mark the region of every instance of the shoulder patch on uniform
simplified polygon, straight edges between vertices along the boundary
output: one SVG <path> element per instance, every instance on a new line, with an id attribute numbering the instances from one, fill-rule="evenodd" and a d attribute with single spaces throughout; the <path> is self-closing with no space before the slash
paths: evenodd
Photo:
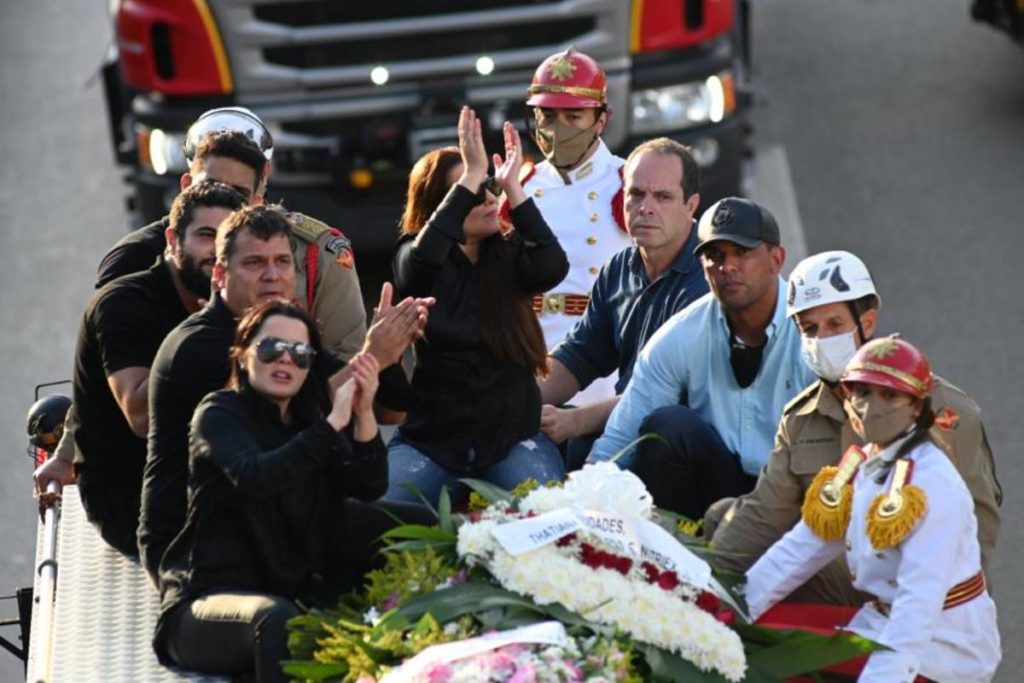
<path id="1" fill-rule="evenodd" d="M 812 398 L 817 395 L 819 388 L 819 382 L 814 382 L 799 393 L 784 406 L 783 414 L 789 413 L 802 405 Z"/>
<path id="2" fill-rule="evenodd" d="M 330 227 L 324 223 L 316 219 L 304 214 L 292 211 L 289 215 L 296 236 L 307 242 L 313 242 L 325 232 L 330 231 Z"/>
<path id="3" fill-rule="evenodd" d="M 333 236 L 325 243 L 324 248 L 329 252 L 333 254 L 341 254 L 347 250 L 351 250 L 351 241 L 347 238 L 343 236 Z"/>
<path id="4" fill-rule="evenodd" d="M 936 413 L 934 422 L 935 426 L 944 431 L 952 431 L 958 429 L 960 422 L 960 416 L 951 408 L 947 406 Z"/>

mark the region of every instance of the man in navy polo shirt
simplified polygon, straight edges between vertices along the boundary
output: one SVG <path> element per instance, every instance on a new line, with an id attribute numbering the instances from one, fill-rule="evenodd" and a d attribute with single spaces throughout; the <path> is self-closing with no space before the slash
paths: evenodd
<path id="1" fill-rule="evenodd" d="M 625 209 L 627 227 L 635 244 L 619 252 L 604 265 L 592 289 L 585 314 L 551 354 L 551 372 L 540 384 L 543 403 L 541 428 L 556 443 L 600 433 L 631 376 L 635 359 L 649 338 L 671 316 L 709 291 L 694 250 L 697 244 L 693 215 L 699 204 L 699 168 L 688 149 L 672 139 L 660 138 L 641 143 L 631 154 L 624 165 Z M 558 407 L 595 380 L 619 370 L 614 397 L 575 407 Z M 578 465 L 589 450 L 590 440 L 578 439 L 569 446 L 569 466 Z"/>

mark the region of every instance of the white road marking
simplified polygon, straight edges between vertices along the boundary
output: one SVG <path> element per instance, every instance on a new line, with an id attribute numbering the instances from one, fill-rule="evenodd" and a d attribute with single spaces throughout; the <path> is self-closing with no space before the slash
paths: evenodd
<path id="1" fill-rule="evenodd" d="M 795 265 L 809 255 L 786 152 L 782 145 L 773 145 L 756 151 L 749 185 L 749 198 L 767 208 L 775 217 L 779 225 L 782 244 L 786 249 L 786 261 L 782 273 L 785 278 Z"/>

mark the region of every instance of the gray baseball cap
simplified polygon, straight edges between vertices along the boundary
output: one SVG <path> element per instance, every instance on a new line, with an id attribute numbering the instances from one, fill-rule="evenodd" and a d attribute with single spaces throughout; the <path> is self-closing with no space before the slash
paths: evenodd
<path id="1" fill-rule="evenodd" d="M 698 226 L 698 245 L 694 250 L 694 255 L 699 255 L 702 249 L 711 242 L 724 240 L 735 243 L 747 248 L 753 248 L 762 243 L 780 245 L 780 233 L 775 219 L 767 209 L 749 200 L 736 197 L 727 197 L 710 206 L 701 216 Z"/>

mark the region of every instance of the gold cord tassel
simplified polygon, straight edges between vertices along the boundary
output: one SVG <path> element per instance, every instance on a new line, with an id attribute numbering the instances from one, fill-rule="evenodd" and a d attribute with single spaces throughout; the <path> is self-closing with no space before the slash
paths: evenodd
<path id="1" fill-rule="evenodd" d="M 808 489 L 801 511 L 804 523 L 820 538 L 826 541 L 835 541 L 844 537 L 850 519 L 852 502 L 852 487 L 849 483 L 861 463 L 867 456 L 858 446 L 851 446 L 844 455 L 838 467 L 824 467 L 816 476 Z"/>
<path id="2" fill-rule="evenodd" d="M 919 487 L 907 483 L 912 469 L 911 460 L 899 459 L 895 465 L 892 483 L 887 494 L 879 494 L 872 502 L 867 513 L 867 536 L 876 550 L 883 550 L 897 546 L 907 538 L 927 511 L 927 498 L 925 492 Z"/>

